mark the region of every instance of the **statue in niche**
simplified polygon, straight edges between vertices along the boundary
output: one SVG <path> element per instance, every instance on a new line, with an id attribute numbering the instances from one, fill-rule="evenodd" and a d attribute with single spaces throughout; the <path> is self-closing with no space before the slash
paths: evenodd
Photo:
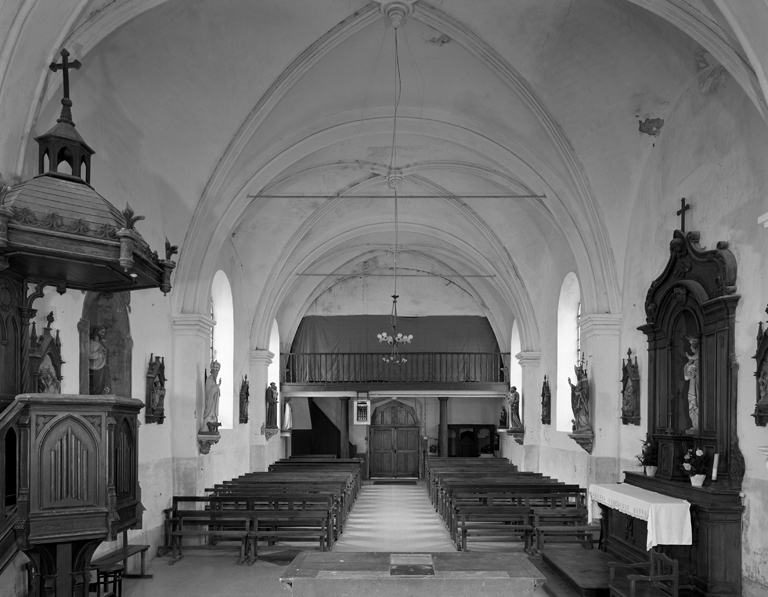
<path id="1" fill-rule="evenodd" d="M 292 431 L 292 407 L 290 404 L 291 396 L 284 396 L 284 406 L 282 424 L 282 431 Z"/>
<path id="2" fill-rule="evenodd" d="M 145 421 L 148 423 L 155 423 L 162 424 L 165 417 L 164 410 L 164 403 L 166 395 L 164 358 L 160 356 L 155 357 L 153 353 L 150 356 L 147 374 L 147 380 Z"/>
<path id="3" fill-rule="evenodd" d="M 109 394 L 110 390 L 109 386 L 110 378 L 108 360 L 108 350 L 105 344 L 107 330 L 105 326 L 98 325 L 92 327 L 89 342 L 89 394 L 94 395 Z"/>
<path id="4" fill-rule="evenodd" d="M 266 428 L 277 428 L 277 416 L 278 394 L 278 390 L 274 381 L 267 387 L 266 394 Z"/>
<path id="5" fill-rule="evenodd" d="M 572 429 L 574 433 L 591 432 L 589 396 L 588 378 L 586 372 L 584 360 L 574 367 L 577 379 L 577 384 L 575 385 L 571 382 L 571 378 L 568 378 L 568 382 L 571 387 L 571 394 L 572 408 L 574 416 Z"/>
<path id="6" fill-rule="evenodd" d="M 38 393 L 44 393 L 57 394 L 61 393 L 61 384 L 55 373 L 49 357 L 46 354 L 46 358 L 39 369 L 38 388 Z"/>
<path id="7" fill-rule="evenodd" d="M 239 405 L 240 409 L 239 416 L 239 420 L 241 424 L 248 423 L 249 391 L 249 383 L 246 374 L 242 381 L 239 396 Z"/>
<path id="8" fill-rule="evenodd" d="M 694 433 L 698 430 L 699 414 L 698 376 L 699 370 L 699 339 L 694 336 L 686 336 L 686 340 L 688 340 L 691 350 L 690 354 L 686 352 L 686 356 L 688 361 L 684 366 L 684 377 L 688 386 L 687 394 L 688 410 L 688 415 L 690 419 L 690 426 L 686 433 Z"/>
<path id="9" fill-rule="evenodd" d="M 217 380 L 218 373 L 220 369 L 220 363 L 214 359 L 210 365 L 210 372 L 205 381 L 205 401 L 203 417 L 203 422 L 201 430 L 213 433 L 216 433 L 220 424 L 218 420 L 218 416 L 221 380 Z"/>
<path id="10" fill-rule="evenodd" d="M 758 400 L 757 404 L 763 406 L 768 406 L 768 359 L 763 364 L 761 372 L 758 378 Z"/>
<path id="11" fill-rule="evenodd" d="M 520 396 L 515 386 L 512 386 L 510 390 L 507 394 L 507 405 L 509 413 L 509 428 L 514 429 L 523 427 L 523 424 L 520 418 L 519 407 Z"/>
<path id="12" fill-rule="evenodd" d="M 542 392 L 541 396 L 542 400 L 542 415 L 541 420 L 543 424 L 551 425 L 551 395 L 548 378 L 545 374 L 542 388 Z"/>
<path id="13" fill-rule="evenodd" d="M 640 410 L 639 395 L 640 379 L 636 356 L 633 363 L 631 347 L 627 352 L 627 360 L 622 362 L 622 411 L 621 416 L 623 424 L 631 424 L 639 425 L 640 421 Z"/>

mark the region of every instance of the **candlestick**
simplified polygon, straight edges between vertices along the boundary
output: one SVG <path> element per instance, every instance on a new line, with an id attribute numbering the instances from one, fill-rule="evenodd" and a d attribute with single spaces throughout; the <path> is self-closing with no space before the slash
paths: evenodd
<path id="1" fill-rule="evenodd" d="M 716 481 L 717 479 L 719 460 L 719 453 L 714 454 L 713 464 L 712 477 L 712 481 Z"/>

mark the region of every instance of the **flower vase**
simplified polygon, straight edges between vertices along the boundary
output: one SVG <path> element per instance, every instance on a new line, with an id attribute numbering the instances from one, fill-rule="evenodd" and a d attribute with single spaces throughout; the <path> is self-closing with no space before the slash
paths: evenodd
<path id="1" fill-rule="evenodd" d="M 650 477 L 654 477 L 655 476 L 659 466 L 655 466 L 649 465 L 645 467 L 645 472 L 646 476 Z"/>
<path id="2" fill-rule="evenodd" d="M 690 478 L 691 485 L 695 487 L 702 487 L 704 482 L 706 478 L 706 474 L 698 474 L 696 475 L 692 475 Z"/>

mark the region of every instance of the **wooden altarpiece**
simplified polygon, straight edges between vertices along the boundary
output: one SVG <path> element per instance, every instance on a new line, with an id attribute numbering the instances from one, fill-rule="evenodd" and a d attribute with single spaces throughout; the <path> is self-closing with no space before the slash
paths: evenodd
<path id="1" fill-rule="evenodd" d="M 663 550 L 680 561 L 680 579 L 683 586 L 689 585 L 693 595 L 720 596 L 741 595 L 741 524 L 742 508 L 739 493 L 744 472 L 744 460 L 738 445 L 737 428 L 737 364 L 735 360 L 735 309 L 740 296 L 736 294 L 736 260 L 725 242 L 718 243 L 716 249 L 706 250 L 699 245 L 700 233 L 675 230 L 670 246 L 670 256 L 664 271 L 650 286 L 645 302 L 646 324 L 639 328 L 648 339 L 648 431 L 659 443 L 659 470 L 654 478 L 633 472 L 625 472 L 625 483 L 690 501 L 694 535 L 692 546 L 664 546 Z M 704 488 L 692 487 L 682 467 L 684 453 L 688 447 L 701 448 L 708 455 L 710 469 L 718 452 L 720 461 L 713 481 L 710 473 Z M 638 557 L 629 518 L 612 509 L 608 527 L 622 530 L 608 537 L 608 547 L 627 557 Z M 642 521 L 635 521 L 634 538 L 643 534 Z"/>

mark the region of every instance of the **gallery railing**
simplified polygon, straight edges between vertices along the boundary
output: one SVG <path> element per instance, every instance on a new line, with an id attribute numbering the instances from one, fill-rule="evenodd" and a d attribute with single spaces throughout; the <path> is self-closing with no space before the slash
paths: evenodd
<path id="1" fill-rule="evenodd" d="M 389 363 L 384 360 L 392 355 L 388 353 L 289 353 L 281 355 L 285 383 L 310 384 L 349 383 L 395 383 L 399 382 L 422 383 L 496 383 L 508 381 L 510 353 L 415 353 L 401 353 L 407 362 Z"/>

